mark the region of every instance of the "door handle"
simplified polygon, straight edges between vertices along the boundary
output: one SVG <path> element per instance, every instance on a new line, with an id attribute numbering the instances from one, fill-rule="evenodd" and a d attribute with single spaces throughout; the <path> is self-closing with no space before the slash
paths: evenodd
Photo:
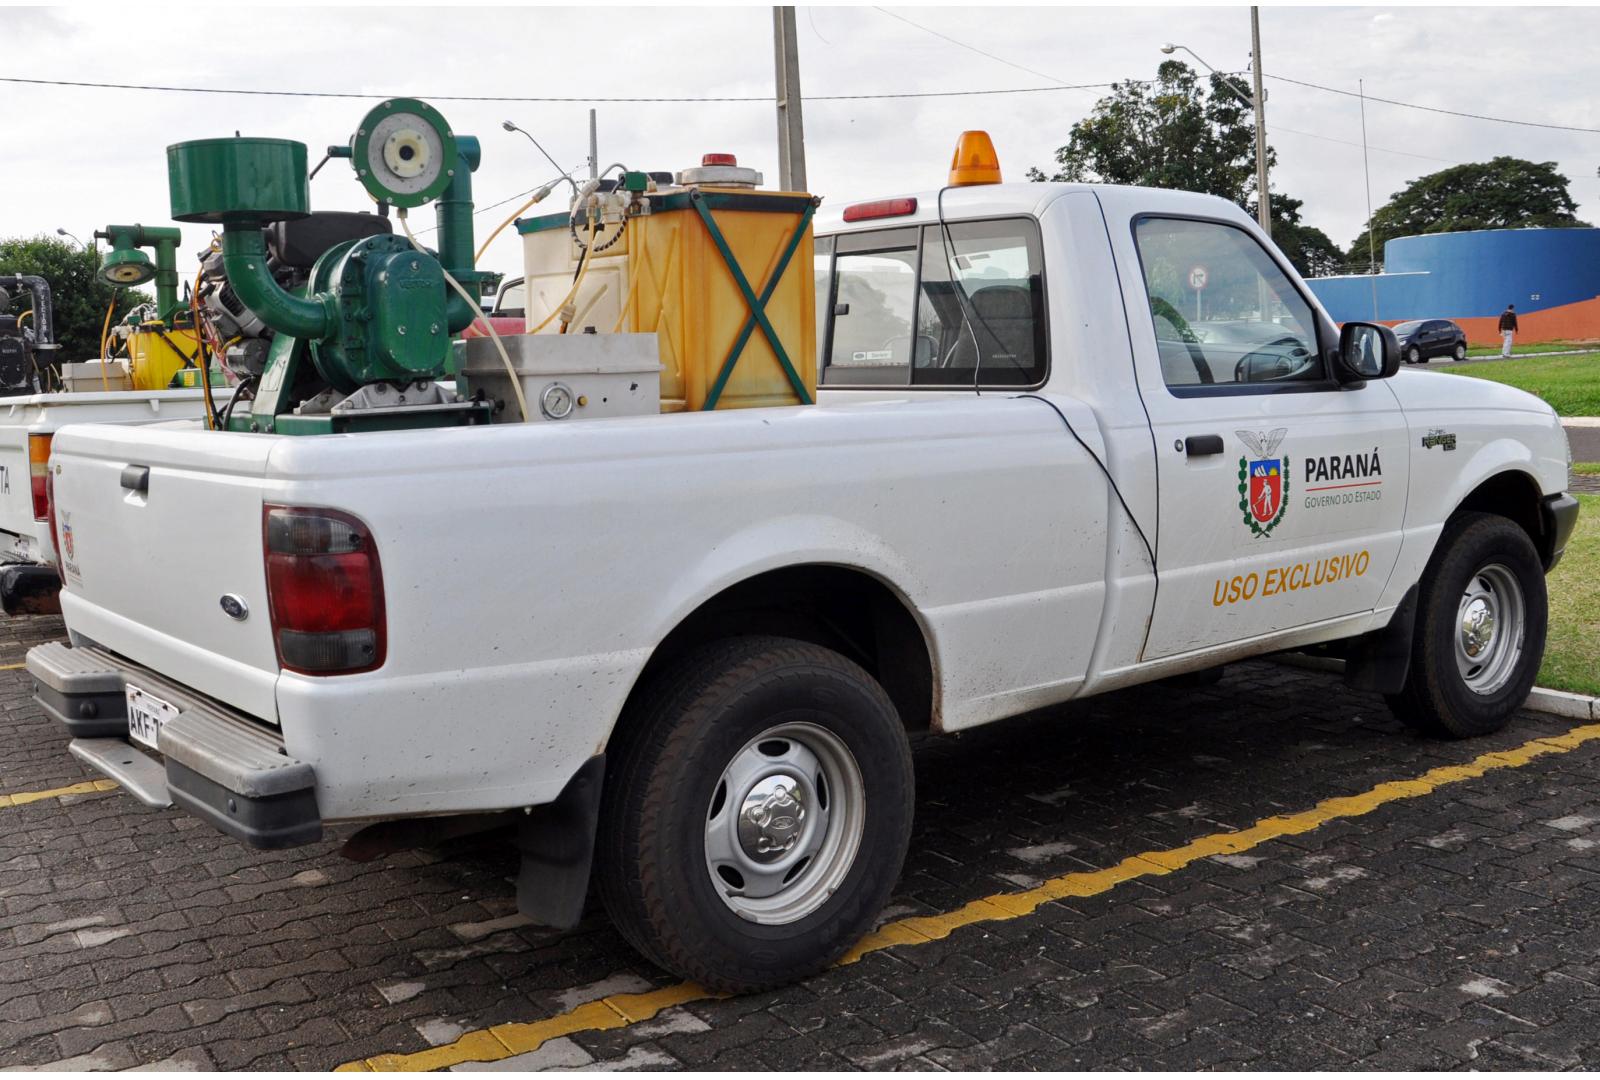
<path id="1" fill-rule="evenodd" d="M 1223 453 L 1225 448 L 1223 438 L 1219 435 L 1212 435 L 1189 436 L 1184 439 L 1183 444 L 1186 454 L 1190 457 L 1215 455 Z"/>
<path id="2" fill-rule="evenodd" d="M 149 467 L 145 466 L 130 464 L 122 470 L 120 479 L 121 487 L 126 490 L 133 492 L 148 493 Z"/>

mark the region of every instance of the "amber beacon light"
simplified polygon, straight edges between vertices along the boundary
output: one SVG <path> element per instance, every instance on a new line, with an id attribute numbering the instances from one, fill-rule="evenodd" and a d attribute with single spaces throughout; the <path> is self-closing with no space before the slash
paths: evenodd
<path id="1" fill-rule="evenodd" d="M 949 186 L 963 186 L 1001 183 L 1001 173 L 997 154 L 987 131 L 976 130 L 963 132 L 957 142 L 950 169 L 948 181 Z"/>

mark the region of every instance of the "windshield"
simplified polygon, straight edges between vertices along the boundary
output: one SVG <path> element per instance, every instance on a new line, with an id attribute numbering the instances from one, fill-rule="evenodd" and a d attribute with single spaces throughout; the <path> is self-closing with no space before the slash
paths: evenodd
<path id="1" fill-rule="evenodd" d="M 1392 328 L 1397 335 L 1402 335 L 1416 331 L 1422 325 L 1422 321 L 1412 321 L 1399 324 Z"/>

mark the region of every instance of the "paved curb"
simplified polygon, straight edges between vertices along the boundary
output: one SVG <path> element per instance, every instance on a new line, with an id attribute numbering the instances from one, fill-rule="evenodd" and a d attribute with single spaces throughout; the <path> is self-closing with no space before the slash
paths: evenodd
<path id="1" fill-rule="evenodd" d="M 1528 710 L 1578 720 L 1600 720 L 1600 698 L 1557 690 L 1536 687 L 1522 707 Z M 1285 666 L 1329 673 L 1342 674 L 1345 668 L 1345 660 L 1295 653 L 1274 655 L 1270 659 Z"/>

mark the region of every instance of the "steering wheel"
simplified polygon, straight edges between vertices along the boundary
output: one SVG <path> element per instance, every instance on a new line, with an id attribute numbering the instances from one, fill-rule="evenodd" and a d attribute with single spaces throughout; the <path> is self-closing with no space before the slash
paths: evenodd
<path id="1" fill-rule="evenodd" d="M 1178 332 L 1179 339 L 1185 346 L 1202 384 L 1214 384 L 1215 380 L 1207 360 L 1199 346 L 1199 339 L 1187 321 L 1170 302 L 1158 296 L 1151 296 L 1150 303 L 1153 316 L 1167 320 Z"/>
<path id="2" fill-rule="evenodd" d="M 1235 366 L 1234 379 L 1235 383 L 1253 383 L 1283 381 L 1300 377 L 1314 365 L 1315 356 L 1298 337 L 1288 335 L 1267 343 L 1241 357 Z M 1288 346 L 1289 350 L 1285 353 L 1264 351 Z"/>

